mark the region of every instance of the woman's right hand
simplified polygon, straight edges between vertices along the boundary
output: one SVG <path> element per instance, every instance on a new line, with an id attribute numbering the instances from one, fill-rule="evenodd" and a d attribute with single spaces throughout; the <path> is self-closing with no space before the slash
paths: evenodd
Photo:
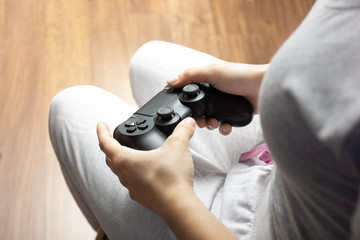
<path id="1" fill-rule="evenodd" d="M 214 64 L 201 67 L 191 68 L 186 70 L 177 77 L 168 81 L 168 84 L 173 87 L 181 87 L 191 83 L 199 83 L 204 82 L 208 83 L 219 90 L 230 94 L 241 95 L 248 99 L 254 108 L 256 114 L 258 111 L 258 96 L 260 87 L 264 73 L 267 71 L 269 64 L 259 65 L 255 65 L 225 62 L 224 63 Z M 210 118 L 211 119 L 199 118 L 198 123 L 199 127 L 206 127 L 209 129 L 214 129 L 219 127 L 219 123 L 216 119 Z M 219 131 L 224 135 L 228 135 L 231 131 L 232 128 L 230 124 L 225 123 L 220 126 Z"/>

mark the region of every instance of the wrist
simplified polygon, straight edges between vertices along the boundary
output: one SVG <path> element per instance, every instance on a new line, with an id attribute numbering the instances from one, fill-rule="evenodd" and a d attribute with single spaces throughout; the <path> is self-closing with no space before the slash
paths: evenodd
<path id="1" fill-rule="evenodd" d="M 158 213 L 165 221 L 170 220 L 173 216 L 184 212 L 185 209 L 190 206 L 192 202 L 197 201 L 198 201 L 198 199 L 193 190 L 191 186 L 177 186 L 179 187 L 174 187 L 165 191 L 164 192 L 162 198 L 161 205 L 159 209 Z"/>
<path id="2" fill-rule="evenodd" d="M 197 197 L 193 191 L 191 192 L 184 192 L 177 197 L 168 202 L 168 206 L 164 206 L 164 208 L 161 216 L 173 232 L 178 239 L 209 239 L 198 236 L 203 231 L 203 227 L 199 226 L 203 223 L 200 221 L 206 222 L 209 217 L 208 214 L 211 214 Z"/>
<path id="3" fill-rule="evenodd" d="M 253 93 L 248 95 L 249 96 L 246 96 L 253 106 L 254 110 L 254 113 L 259 113 L 258 110 L 258 101 L 260 89 L 262 83 L 263 77 L 267 71 L 270 65 L 271 64 L 263 64 L 261 65 L 254 65 L 255 71 L 256 73 L 253 75 L 254 89 L 250 91 L 249 92 Z"/>
<path id="4" fill-rule="evenodd" d="M 237 239 L 235 235 L 220 222 L 203 204 L 191 188 L 191 191 L 183 191 L 174 198 L 169 201 L 167 206 L 164 206 L 161 216 L 179 240 L 186 239 L 210 240 L 215 239 Z"/>

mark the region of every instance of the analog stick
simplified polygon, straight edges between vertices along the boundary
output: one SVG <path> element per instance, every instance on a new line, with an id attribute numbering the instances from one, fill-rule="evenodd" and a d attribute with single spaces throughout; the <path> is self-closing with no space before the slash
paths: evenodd
<path id="1" fill-rule="evenodd" d="M 199 95 L 200 91 L 199 86 L 195 84 L 189 84 L 184 87 L 183 87 L 182 91 L 183 93 L 183 97 L 187 99 L 191 99 L 195 98 Z"/>
<path id="2" fill-rule="evenodd" d="M 169 121 L 170 120 L 175 116 L 173 108 L 169 107 L 163 107 L 159 108 L 157 112 L 157 117 L 158 115 L 159 120 L 165 121 Z"/>

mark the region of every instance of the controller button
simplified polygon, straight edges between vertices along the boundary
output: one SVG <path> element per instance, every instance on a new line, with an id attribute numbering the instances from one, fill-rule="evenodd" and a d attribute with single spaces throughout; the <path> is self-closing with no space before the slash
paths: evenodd
<path id="1" fill-rule="evenodd" d="M 138 125 L 138 127 L 140 130 L 144 130 L 148 128 L 148 125 L 145 123 L 141 123 L 143 124 Z"/>
<path id="2" fill-rule="evenodd" d="M 129 120 L 125 122 L 125 127 L 130 127 L 135 126 L 135 122 L 131 120 Z"/>
<path id="3" fill-rule="evenodd" d="M 195 84 L 189 84 L 185 86 L 182 90 L 182 92 L 183 92 L 185 96 L 183 97 L 188 98 L 196 98 L 198 95 L 200 91 L 199 90 L 199 86 Z"/>
<path id="4" fill-rule="evenodd" d="M 131 126 L 127 128 L 126 131 L 126 132 L 131 133 L 135 132 L 137 128 L 135 127 L 137 126 Z"/>
<path id="5" fill-rule="evenodd" d="M 173 118 L 174 114 L 174 110 L 170 107 L 161 107 L 157 112 L 158 117 L 159 117 L 163 120 L 171 120 Z"/>
<path id="6" fill-rule="evenodd" d="M 146 122 L 146 119 L 142 118 L 138 118 L 136 121 L 137 126 L 138 125 L 142 124 Z"/>

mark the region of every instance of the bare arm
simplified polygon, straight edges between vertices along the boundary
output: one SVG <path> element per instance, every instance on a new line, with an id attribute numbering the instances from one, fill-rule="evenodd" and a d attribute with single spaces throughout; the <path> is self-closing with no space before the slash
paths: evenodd
<path id="1" fill-rule="evenodd" d="M 225 239 L 229 240 L 233 239 L 237 239 L 235 235 L 230 231 L 217 219 L 213 215 L 200 201 L 192 191 L 187 194 L 182 194 L 181 198 L 176 199 L 172 204 L 169 204 L 169 207 L 162 217 L 166 221 L 168 225 L 172 230 L 178 239 L 194 239 L 198 240 Z"/>

